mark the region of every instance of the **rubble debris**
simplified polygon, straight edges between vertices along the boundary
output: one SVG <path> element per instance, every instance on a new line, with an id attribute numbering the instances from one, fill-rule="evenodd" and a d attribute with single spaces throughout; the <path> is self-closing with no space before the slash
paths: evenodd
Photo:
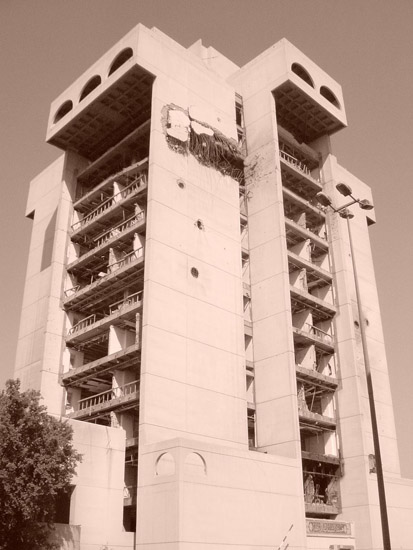
<path id="1" fill-rule="evenodd" d="M 221 174 L 230 176 L 244 186 L 244 156 L 235 139 L 228 138 L 218 130 L 206 123 L 193 119 L 189 112 L 177 106 L 170 105 L 166 107 L 167 115 L 165 129 L 166 138 L 169 145 L 174 151 L 183 154 L 191 153 L 200 163 L 218 170 Z M 162 121 L 165 122 L 165 113 L 163 109 Z"/>

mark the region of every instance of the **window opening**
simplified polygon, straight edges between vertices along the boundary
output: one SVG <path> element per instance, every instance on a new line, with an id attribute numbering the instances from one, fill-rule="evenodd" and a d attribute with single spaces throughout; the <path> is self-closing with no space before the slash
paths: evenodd
<path id="1" fill-rule="evenodd" d="M 71 100 L 68 100 L 62 104 L 56 113 L 54 119 L 54 123 L 56 123 L 59 121 L 70 112 L 73 108 L 73 104 Z"/>
<path id="2" fill-rule="evenodd" d="M 79 101 L 81 101 L 88 95 L 96 88 L 101 84 L 101 78 L 98 74 L 90 79 L 84 87 L 80 95 Z"/>
<path id="3" fill-rule="evenodd" d="M 308 72 L 301 65 L 297 63 L 293 63 L 291 67 L 292 72 L 293 72 L 303 80 L 309 85 L 314 88 L 314 83 Z"/>
<path id="4" fill-rule="evenodd" d="M 320 90 L 320 94 L 337 108 L 340 108 L 340 104 L 336 97 L 330 89 L 325 86 L 321 86 Z"/>
<path id="5" fill-rule="evenodd" d="M 125 49 L 119 53 L 112 63 L 109 70 L 108 75 L 109 76 L 112 74 L 122 66 L 129 59 L 133 56 L 133 51 L 131 48 L 127 48 Z"/>

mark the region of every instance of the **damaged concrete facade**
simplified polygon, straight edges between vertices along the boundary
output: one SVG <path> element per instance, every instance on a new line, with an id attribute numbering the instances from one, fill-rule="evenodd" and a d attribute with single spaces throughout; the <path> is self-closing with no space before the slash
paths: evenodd
<path id="1" fill-rule="evenodd" d="M 75 440 L 84 457 L 75 480 L 66 525 L 58 525 L 56 534 L 63 547 L 83 550 L 122 549 L 263 549 L 286 548 L 324 550 L 380 549 L 382 543 L 370 419 L 348 235 L 344 220 L 316 200 L 320 190 L 329 194 L 338 208 L 345 202 L 334 186 L 341 181 L 351 186 L 356 196 L 371 198 L 370 188 L 339 165 L 331 149 L 330 135 L 347 126 L 341 87 L 288 41 L 284 39 L 241 68 L 199 41 L 187 50 L 159 31 L 138 25 L 52 103 L 46 139 L 65 153 L 31 183 L 27 211 L 33 226 L 15 371 L 23 386 L 40 390 L 51 413 L 68 419 L 74 427 Z M 400 477 L 392 404 L 368 232 L 375 213 L 354 208 L 355 258 L 359 267 L 377 409 L 393 548 L 413 548 L 413 483 Z"/>

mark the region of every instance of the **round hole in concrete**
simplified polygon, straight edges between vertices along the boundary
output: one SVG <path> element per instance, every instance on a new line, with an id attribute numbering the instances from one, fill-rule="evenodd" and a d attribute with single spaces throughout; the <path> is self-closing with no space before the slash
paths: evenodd
<path id="1" fill-rule="evenodd" d="M 177 181 L 178 186 L 180 189 L 184 189 L 185 188 L 185 184 L 183 180 L 180 179 L 178 180 Z"/>
<path id="2" fill-rule="evenodd" d="M 193 267 L 191 269 L 191 274 L 194 278 L 198 278 L 199 274 L 199 272 L 197 268 Z"/>

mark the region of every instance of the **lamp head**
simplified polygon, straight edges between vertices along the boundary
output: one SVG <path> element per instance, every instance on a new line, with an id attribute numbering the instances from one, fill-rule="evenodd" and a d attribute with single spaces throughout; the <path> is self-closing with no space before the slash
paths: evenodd
<path id="1" fill-rule="evenodd" d="M 361 209 L 366 210 L 370 210 L 374 208 L 374 205 L 367 199 L 361 199 L 363 200 L 359 200 L 358 203 Z"/>
<path id="2" fill-rule="evenodd" d="M 336 188 L 339 192 L 341 194 L 344 196 L 351 196 L 352 194 L 352 190 L 350 186 L 342 182 L 341 182 L 336 185 Z"/>
<path id="3" fill-rule="evenodd" d="M 332 206 L 332 201 L 330 197 L 326 194 L 323 192 L 321 191 L 316 194 L 316 197 L 318 201 L 321 205 L 326 207 L 331 206 Z"/>
<path id="4" fill-rule="evenodd" d="M 341 217 L 345 219 L 350 219 L 354 218 L 354 214 L 347 208 L 342 209 L 344 210 L 339 211 L 340 218 Z"/>

